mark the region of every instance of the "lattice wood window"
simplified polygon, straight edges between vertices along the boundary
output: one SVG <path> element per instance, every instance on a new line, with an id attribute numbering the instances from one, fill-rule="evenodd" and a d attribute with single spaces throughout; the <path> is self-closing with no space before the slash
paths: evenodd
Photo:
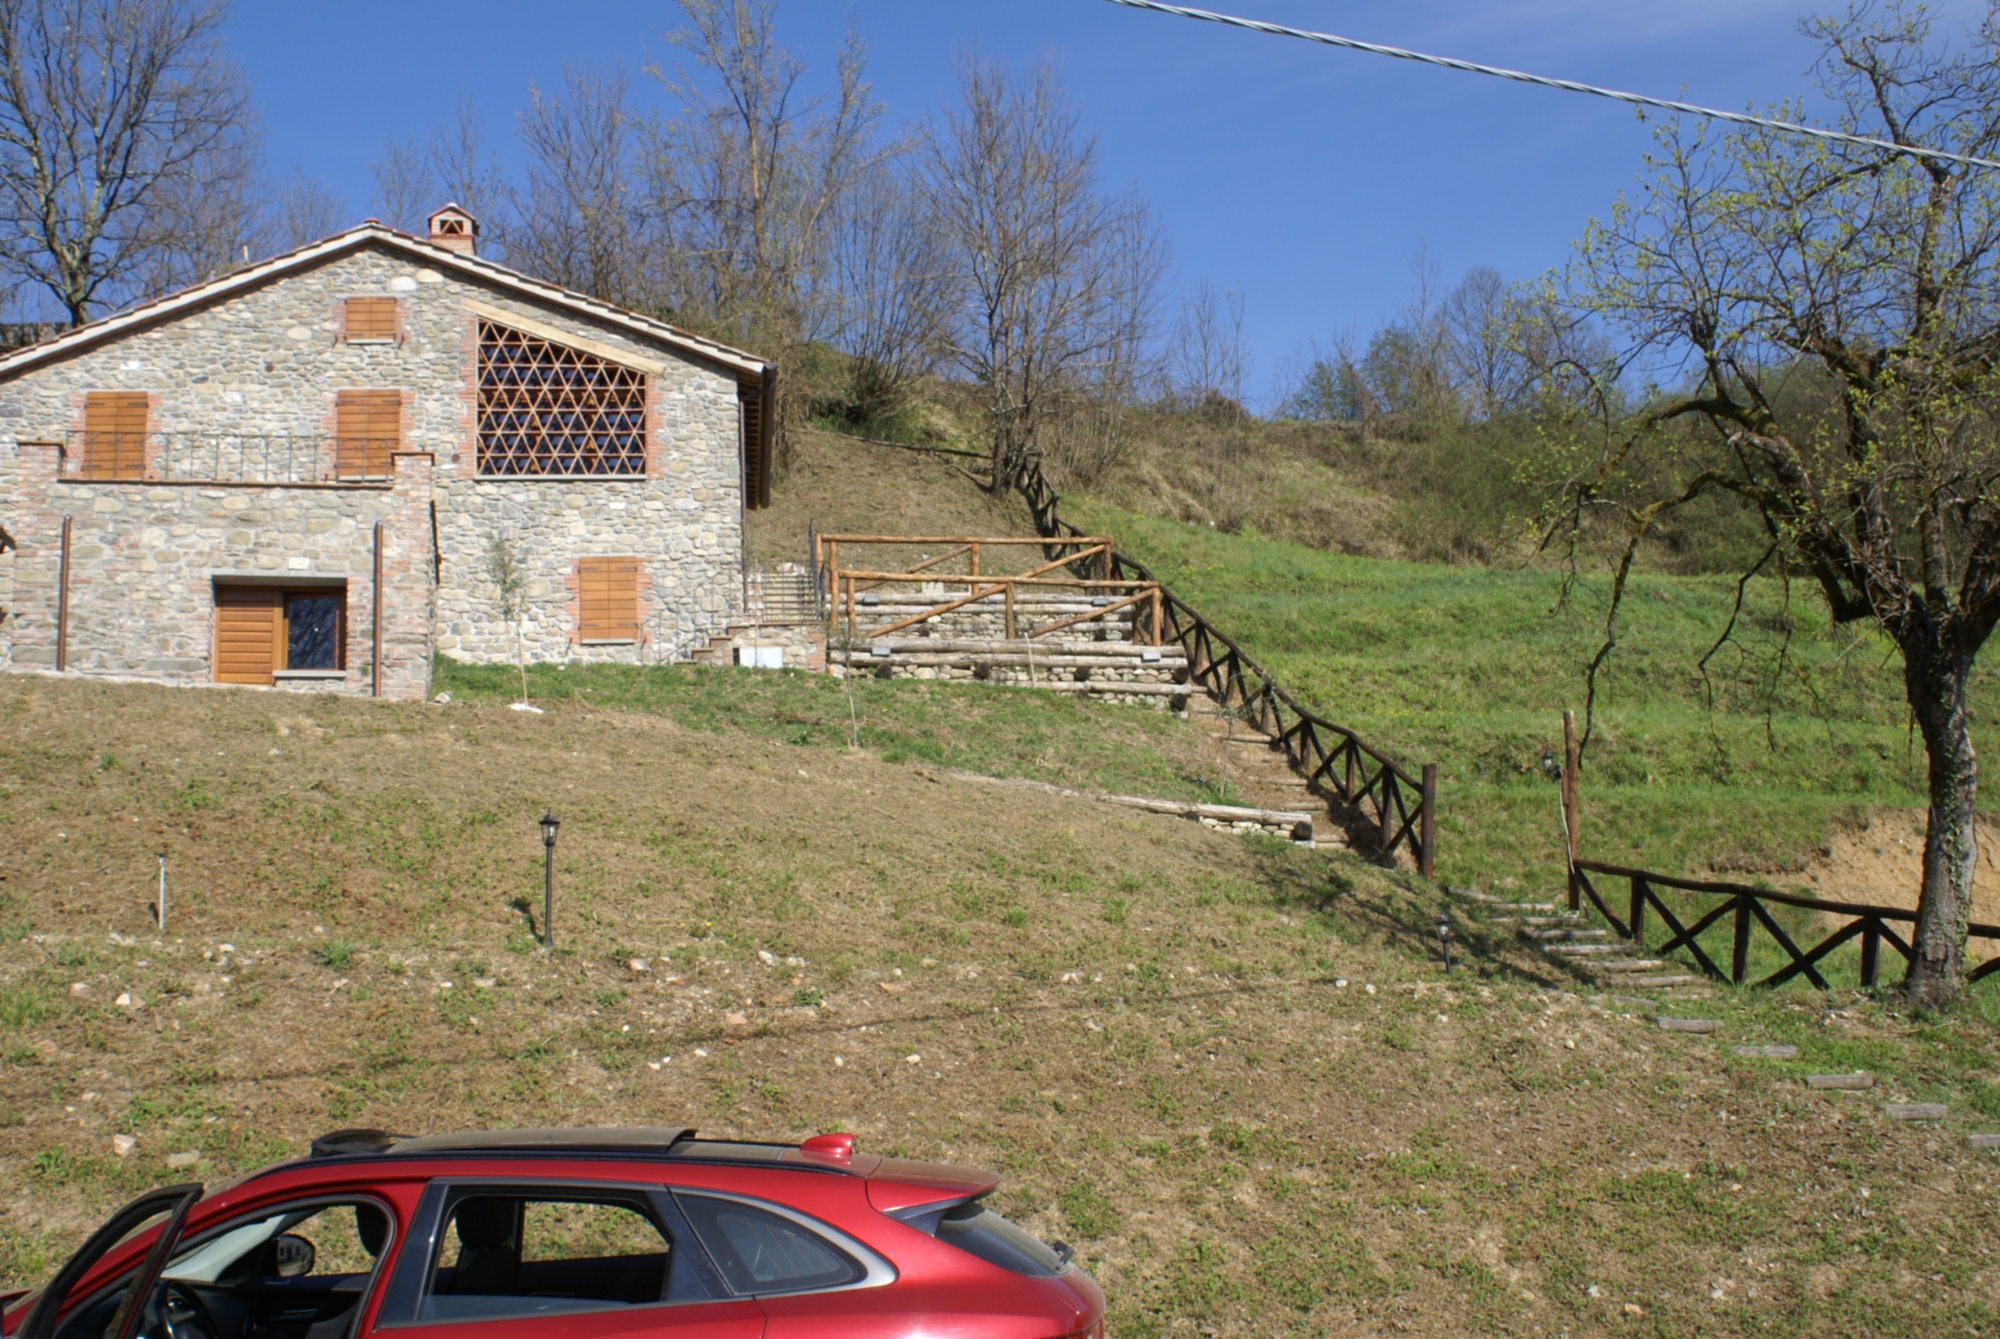
<path id="1" fill-rule="evenodd" d="M 647 375 L 604 358 L 483 320 L 479 324 L 478 473 L 490 475 L 644 475 Z"/>
<path id="2" fill-rule="evenodd" d="M 86 478 L 137 479 L 143 477 L 151 400 L 146 392 L 89 392 L 85 400 L 83 449 L 81 473 Z"/>
<path id="3" fill-rule="evenodd" d="M 346 299 L 343 305 L 343 339 L 349 342 L 366 341 L 393 341 L 400 337 L 399 303 L 394 297 L 354 297 Z"/>
<path id="4" fill-rule="evenodd" d="M 640 623 L 638 590 L 640 561 L 630 557 L 579 558 L 577 567 L 578 611 L 578 640 L 582 642 L 635 642 L 639 639 Z"/>
<path id="5" fill-rule="evenodd" d="M 391 454 L 401 447 L 402 423 L 402 396 L 398 390 L 341 390 L 336 393 L 334 464 L 336 478 L 385 477 L 391 473 Z"/>

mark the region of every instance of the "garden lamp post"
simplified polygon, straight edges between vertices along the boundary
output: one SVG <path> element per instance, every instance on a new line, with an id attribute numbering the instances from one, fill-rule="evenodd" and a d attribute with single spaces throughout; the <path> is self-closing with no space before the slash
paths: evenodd
<path id="1" fill-rule="evenodd" d="M 1438 938 L 1443 950 L 1445 972 L 1451 972 L 1451 930 L 1448 913 L 1441 910 L 1438 917 L 1436 929 Z"/>
<path id="2" fill-rule="evenodd" d="M 552 921 L 553 899 L 553 853 L 557 840 L 559 821 L 551 811 L 546 811 L 540 823 L 545 850 L 545 898 L 543 932 L 543 947 L 545 951 L 552 951 L 553 944 Z"/>

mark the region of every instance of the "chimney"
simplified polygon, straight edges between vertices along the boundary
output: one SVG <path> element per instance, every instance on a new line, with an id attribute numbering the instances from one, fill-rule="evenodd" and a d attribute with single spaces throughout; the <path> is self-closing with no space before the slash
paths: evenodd
<path id="1" fill-rule="evenodd" d="M 428 238 L 431 243 L 467 255 L 476 255 L 476 239 L 480 228 L 475 218 L 454 202 L 445 205 L 432 213 L 428 219 Z"/>

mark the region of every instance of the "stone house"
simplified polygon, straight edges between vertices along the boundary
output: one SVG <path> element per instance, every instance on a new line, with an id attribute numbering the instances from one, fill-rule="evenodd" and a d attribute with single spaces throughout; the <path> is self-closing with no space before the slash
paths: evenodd
<path id="1" fill-rule="evenodd" d="M 435 656 L 488 663 L 527 659 L 654 663 L 690 657 L 747 615 L 743 513 L 769 501 L 773 368 L 752 355 L 518 273 L 476 255 L 477 223 L 450 205 L 434 214 L 422 239 L 370 222 L 296 251 L 0 355 L 0 661 L 14 669 L 421 697 Z M 495 578 L 496 562 L 519 573 L 521 618 L 510 622 Z"/>

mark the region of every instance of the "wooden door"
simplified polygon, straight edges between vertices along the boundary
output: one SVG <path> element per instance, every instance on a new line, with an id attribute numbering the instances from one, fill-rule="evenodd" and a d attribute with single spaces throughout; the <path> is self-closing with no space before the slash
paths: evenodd
<path id="1" fill-rule="evenodd" d="M 151 397 L 145 392 L 90 392 L 85 399 L 85 425 L 81 474 L 87 478 L 112 479 L 140 479 L 144 473 Z"/>
<path id="2" fill-rule="evenodd" d="M 222 586 L 216 588 L 213 682 L 222 683 L 271 685 L 283 654 L 282 594 L 274 588 Z"/>

